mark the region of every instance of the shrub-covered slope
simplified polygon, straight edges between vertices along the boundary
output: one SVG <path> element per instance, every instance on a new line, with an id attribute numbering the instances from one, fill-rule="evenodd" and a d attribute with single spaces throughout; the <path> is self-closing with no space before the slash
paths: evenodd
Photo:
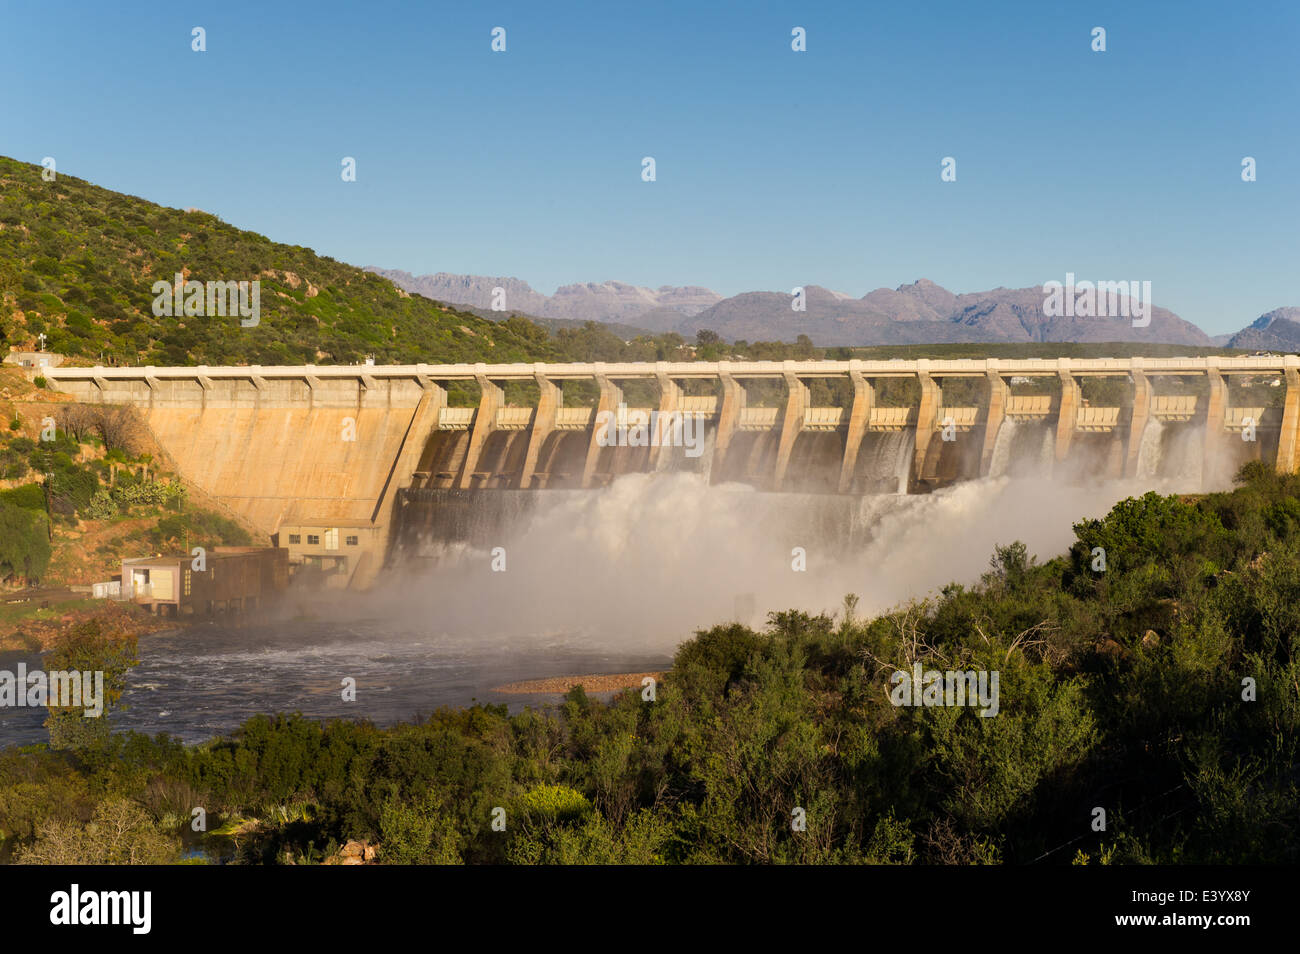
<path id="1" fill-rule="evenodd" d="M 301 247 L 276 243 L 261 235 L 234 227 L 205 212 L 171 209 L 60 173 L 54 181 L 43 181 L 41 167 L 0 156 L 0 335 L 7 346 L 31 347 L 44 332 L 46 349 L 109 364 L 253 364 L 358 363 L 368 354 L 382 363 L 545 360 L 553 355 L 544 335 L 530 339 L 516 330 L 396 289 L 389 281 Z M 155 317 L 153 283 L 173 280 L 177 272 L 195 281 L 260 281 L 260 323 L 255 327 L 241 327 L 238 317 Z"/>

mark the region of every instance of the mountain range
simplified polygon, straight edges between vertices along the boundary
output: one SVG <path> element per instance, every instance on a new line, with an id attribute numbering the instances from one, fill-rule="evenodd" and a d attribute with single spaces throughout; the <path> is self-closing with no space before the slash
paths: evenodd
<path id="1" fill-rule="evenodd" d="M 1278 352 L 1300 352 L 1300 307 L 1283 307 L 1264 314 L 1249 326 L 1228 339 L 1227 347 Z"/>
<path id="2" fill-rule="evenodd" d="M 544 296 L 519 279 L 442 273 L 414 276 L 408 272 L 367 266 L 366 270 L 381 275 L 407 291 L 440 301 L 490 309 L 495 288 L 503 289 L 506 309 L 540 317 L 619 322 L 657 310 L 666 310 L 678 316 L 693 316 L 722 300 L 722 296 L 706 288 L 664 286 L 653 290 L 616 281 L 561 286 L 553 296 Z"/>
<path id="3" fill-rule="evenodd" d="M 691 339 L 700 330 L 710 330 L 729 340 L 792 340 L 802 333 L 822 347 L 946 343 L 976 343 L 1140 341 L 1197 346 L 1222 346 L 1252 350 L 1300 350 L 1300 307 L 1276 308 L 1236 334 L 1211 337 L 1195 325 L 1158 306 L 1151 307 L 1149 326 L 1135 328 L 1130 318 L 1048 316 L 1044 311 L 1044 288 L 1000 288 L 958 295 L 925 278 L 893 289 L 879 288 L 859 298 L 815 285 L 805 287 L 806 310 L 792 311 L 790 293 L 753 291 L 725 298 L 702 286 L 648 288 L 615 281 L 567 285 L 547 297 L 519 279 L 443 273 L 416 276 L 406 271 L 367 267 L 407 291 L 447 302 L 489 309 L 495 288 L 503 289 L 506 309 L 547 318 L 615 322 L 655 333 L 676 332 Z"/>

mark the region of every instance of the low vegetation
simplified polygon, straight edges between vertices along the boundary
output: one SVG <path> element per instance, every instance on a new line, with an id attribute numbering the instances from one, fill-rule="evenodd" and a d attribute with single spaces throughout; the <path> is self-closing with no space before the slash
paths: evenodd
<path id="1" fill-rule="evenodd" d="M 836 617 L 779 611 L 761 631 L 738 625 L 715 626 L 683 644 L 652 702 L 629 690 L 605 704 L 573 689 L 557 709 L 509 714 L 502 705 L 440 711 L 423 722 L 383 728 L 347 721 L 320 723 L 291 714 L 255 716 L 232 735 L 198 747 L 125 732 L 60 751 L 41 747 L 0 753 L 0 824 L 6 852 L 19 861 L 117 861 L 178 859 L 196 806 L 207 812 L 206 850 L 248 864 L 327 861 L 351 838 L 378 846 L 378 860 L 393 863 L 1295 863 L 1300 846 L 1295 807 L 1300 795 L 1300 479 L 1248 464 L 1235 491 L 1190 500 L 1151 494 L 1121 502 L 1105 518 L 1078 523 L 1072 551 L 1039 566 L 1014 542 L 998 548 L 983 579 L 871 619 L 856 619 L 852 596 Z M 1000 675 L 998 713 L 984 718 L 974 708 L 897 706 L 890 701 L 891 673 L 923 669 L 995 671 Z"/>

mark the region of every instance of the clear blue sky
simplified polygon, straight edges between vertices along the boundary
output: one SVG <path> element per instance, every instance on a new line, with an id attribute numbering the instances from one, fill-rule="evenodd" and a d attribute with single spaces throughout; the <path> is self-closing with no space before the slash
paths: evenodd
<path id="1" fill-rule="evenodd" d="M 1266 310 L 1300 303 L 1300 2 L 1288 0 L 1249 3 L 1103 2 L 693 3 L 553 3 L 133 2 L 0 2 L 0 153 L 31 162 L 54 156 L 60 171 L 173 207 L 202 207 L 240 226 L 356 264 L 520 277 L 547 294 L 561 283 L 615 279 L 646 285 L 702 284 L 724 294 L 816 283 L 856 295 L 926 277 L 958 292 L 1078 278 L 1151 280 L 1155 300 L 1214 334 L 1234 330 Z M 1090 51 L 1092 27 L 1107 28 L 1107 53 Z M 1240 181 L 1243 156 L 1257 158 L 1258 182 Z M 944 156 L 957 158 L 957 183 L 939 181 Z M 808 52 L 789 49 L 793 26 L 807 28 Z M 358 182 L 340 181 L 343 156 L 356 157 Z M 190 51 L 193 26 L 207 29 L 207 53 Z M 489 51 L 494 26 L 508 30 L 505 54 Z M 641 158 L 657 160 L 657 182 L 641 182 Z"/>

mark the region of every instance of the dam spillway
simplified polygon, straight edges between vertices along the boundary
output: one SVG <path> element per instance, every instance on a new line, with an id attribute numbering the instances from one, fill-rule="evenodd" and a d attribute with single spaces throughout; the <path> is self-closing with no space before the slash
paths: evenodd
<path id="1" fill-rule="evenodd" d="M 135 406 L 175 471 L 271 538 L 293 529 L 349 547 L 347 582 L 364 587 L 389 554 L 400 494 L 414 500 L 422 490 L 476 493 L 578 491 L 607 486 L 623 474 L 694 472 L 712 484 L 742 484 L 771 493 L 860 495 L 926 492 L 952 483 L 1029 468 L 1059 480 L 1156 477 L 1169 465 L 1223 478 L 1247 460 L 1266 460 L 1282 473 L 1295 471 L 1300 433 L 1300 356 L 903 360 L 215 367 L 62 367 L 42 369 L 50 385 L 82 402 Z"/>

